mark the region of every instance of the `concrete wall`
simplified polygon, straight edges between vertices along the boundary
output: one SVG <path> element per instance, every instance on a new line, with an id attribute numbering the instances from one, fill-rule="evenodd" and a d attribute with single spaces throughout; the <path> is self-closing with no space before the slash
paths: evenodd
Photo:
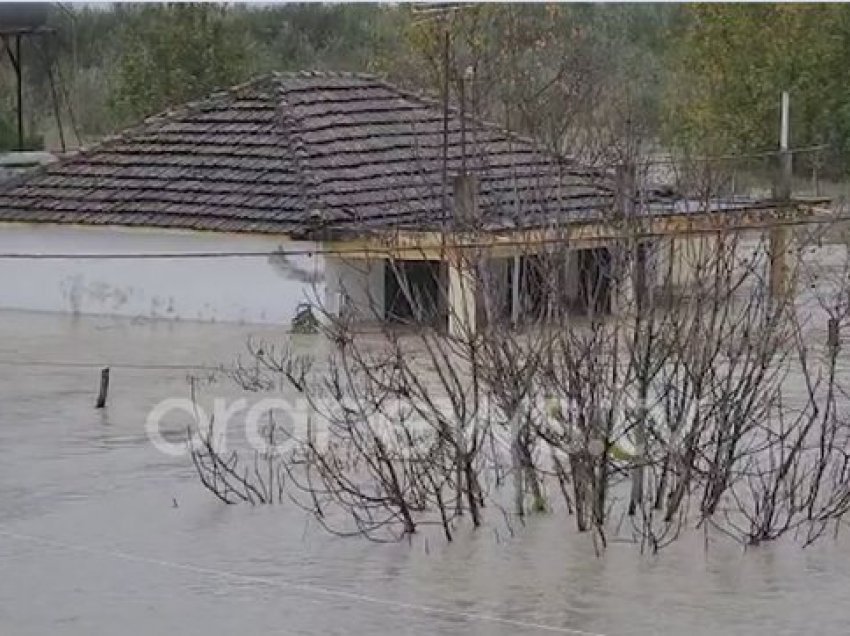
<path id="1" fill-rule="evenodd" d="M 385 261 L 380 259 L 348 259 L 343 257 L 327 256 L 325 260 L 325 306 L 329 313 L 339 315 L 346 311 L 357 322 L 375 322 L 384 318 L 384 293 Z"/>
<path id="2" fill-rule="evenodd" d="M 705 265 L 710 263 L 717 248 L 716 237 L 705 235 L 670 238 L 662 240 L 657 249 L 658 259 L 658 271 L 660 279 L 671 291 L 680 292 L 686 291 L 693 286 L 701 275 L 705 275 Z"/>
<path id="3" fill-rule="evenodd" d="M 715 260 L 719 244 L 716 236 L 706 235 L 660 239 L 658 251 L 658 281 L 669 286 L 672 292 L 685 293 L 696 284 L 700 276 L 713 276 L 716 269 Z M 746 274 L 748 286 L 765 282 L 768 274 L 767 247 L 767 239 L 758 231 L 742 232 L 738 235 L 726 239 L 726 246 L 734 246 L 734 261 L 738 277 Z"/>
<path id="4" fill-rule="evenodd" d="M 204 321 L 251 322 L 289 325 L 298 303 L 324 296 L 322 255 L 314 255 L 238 258 L 70 259 L 14 260 L 0 258 L 0 308 Z M 134 228 L 70 226 L 39 224 L 0 224 L 0 253 L 82 254 L 273 251 L 280 247 L 290 250 L 316 250 L 316 244 L 289 241 L 284 237 Z"/>

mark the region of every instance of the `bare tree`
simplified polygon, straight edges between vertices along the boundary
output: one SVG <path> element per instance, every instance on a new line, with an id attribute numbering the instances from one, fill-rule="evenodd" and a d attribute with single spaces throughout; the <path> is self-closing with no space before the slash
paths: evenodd
<path id="1" fill-rule="evenodd" d="M 254 457 L 268 469 L 246 470 L 202 435 L 193 455 L 202 483 L 224 501 L 265 502 L 285 496 L 333 532 L 394 541 L 435 525 L 451 541 L 459 529 L 557 509 L 559 496 L 579 532 L 590 532 L 603 547 L 611 535 L 632 540 L 643 549 L 657 552 L 690 528 L 714 529 L 748 545 L 794 532 L 810 543 L 843 518 L 850 503 L 846 396 L 840 361 L 840 334 L 850 315 L 850 261 L 845 250 L 827 277 L 823 265 L 774 238 L 800 211 L 787 201 L 784 209 L 741 196 L 741 162 L 678 157 L 646 160 L 641 128 L 631 118 L 628 98 L 611 105 L 615 113 L 601 123 L 589 110 L 600 93 L 593 71 L 554 79 L 552 85 L 577 97 L 568 106 L 587 115 L 575 129 L 542 98 L 509 80 L 520 61 L 509 56 L 495 91 L 513 88 L 511 113 L 521 112 L 525 130 L 548 124 L 559 142 L 579 138 L 593 169 L 561 157 L 537 164 L 499 167 L 502 182 L 513 185 L 513 193 L 489 196 L 486 214 L 478 209 L 476 178 L 494 167 L 477 134 L 489 128 L 476 117 L 487 82 L 479 70 L 496 66 L 470 40 L 458 43 L 441 70 L 460 82 L 460 122 L 445 132 L 442 159 L 424 150 L 418 167 L 425 176 L 441 162 L 442 182 L 426 181 L 399 216 L 420 221 L 427 200 L 444 202 L 439 225 L 428 226 L 430 239 L 409 244 L 376 234 L 371 252 L 329 255 L 331 297 L 316 289 L 315 313 L 330 354 L 313 366 L 290 350 L 255 344 L 230 376 L 245 390 L 291 389 L 310 407 L 306 427 L 298 435 L 269 424 L 269 439 L 286 439 L 285 449 Z M 469 62 L 475 86 L 467 104 L 465 70 L 457 66 Z M 366 281 L 378 270 L 385 281 L 381 293 Z M 449 170 L 449 138 L 462 140 L 452 148 L 452 175 Z M 534 173 L 518 187 L 520 169 Z"/>

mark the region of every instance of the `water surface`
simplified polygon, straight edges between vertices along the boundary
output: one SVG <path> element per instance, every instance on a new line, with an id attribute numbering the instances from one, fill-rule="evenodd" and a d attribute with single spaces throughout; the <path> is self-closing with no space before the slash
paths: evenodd
<path id="1" fill-rule="evenodd" d="M 75 636 L 172 634 L 213 636 L 238 634 L 505 634 L 592 633 L 612 636 L 662 634 L 844 634 L 850 624 L 850 542 L 828 540 L 806 551 L 789 542 L 743 551 L 731 543 L 691 535 L 658 557 L 642 556 L 632 544 L 614 544 L 598 559 L 588 539 L 575 533 L 571 521 L 558 515 L 540 517 L 514 530 L 461 531 L 451 546 L 437 540 L 385 545 L 329 536 L 291 507 L 222 506 L 197 484 L 189 459 L 163 456 L 147 441 L 142 424 L 149 409 L 164 397 L 188 395 L 186 367 L 214 366 L 233 359 L 250 333 L 273 339 L 282 334 L 270 327 L 168 323 L 1 312 L 0 321 L 0 631 L 3 636 L 66 634 Z M 104 412 L 93 409 L 101 365 L 112 366 L 110 401 Z"/>

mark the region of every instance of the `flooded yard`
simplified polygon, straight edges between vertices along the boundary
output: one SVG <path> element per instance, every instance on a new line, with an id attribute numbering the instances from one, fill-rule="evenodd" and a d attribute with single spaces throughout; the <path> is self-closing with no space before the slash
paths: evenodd
<path id="1" fill-rule="evenodd" d="M 164 456 L 150 443 L 143 426 L 148 413 L 162 398 L 189 396 L 187 376 L 235 359 L 250 334 L 269 339 L 283 335 L 268 327 L 155 322 L 1 312 L 0 325 L 0 633 L 11 636 L 61 634 L 81 636 L 170 634 L 215 636 L 237 634 L 603 634 L 607 636 L 663 634 L 842 634 L 850 621 L 845 592 L 850 584 L 850 544 L 843 534 L 804 550 L 789 541 L 743 550 L 734 543 L 693 533 L 656 557 L 641 555 L 633 545 L 614 543 L 597 559 L 587 537 L 576 535 L 572 522 L 559 514 L 533 516 L 511 536 L 502 529 L 462 530 L 452 543 L 420 540 L 390 545 L 330 536 L 293 506 L 223 506 L 199 485 L 189 458 Z M 112 368 L 112 384 L 107 409 L 94 410 L 100 367 Z"/>

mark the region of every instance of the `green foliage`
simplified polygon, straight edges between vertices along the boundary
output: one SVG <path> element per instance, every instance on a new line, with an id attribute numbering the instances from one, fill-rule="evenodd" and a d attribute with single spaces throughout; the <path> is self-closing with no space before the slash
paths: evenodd
<path id="1" fill-rule="evenodd" d="M 15 149 L 17 146 L 18 138 L 16 129 L 11 118 L 0 114 L 0 152 Z"/>
<path id="2" fill-rule="evenodd" d="M 294 334 L 315 334 L 319 332 L 320 323 L 316 317 L 310 304 L 306 303 L 300 303 L 296 309 L 296 313 L 291 322 L 291 332 Z"/>
<path id="3" fill-rule="evenodd" d="M 513 127 L 569 152 L 603 129 L 600 147 L 610 146 L 629 133 L 660 145 L 723 155 L 777 147 L 779 94 L 786 89 L 792 93 L 792 146 L 827 143 L 834 152 L 830 165 L 850 166 L 850 87 L 842 80 L 850 63 L 850 6 L 844 5 L 496 4 L 471 5 L 443 20 L 399 4 L 292 4 L 273 5 L 175 4 L 55 5 L 49 20 L 58 35 L 48 40 L 46 54 L 56 62 L 67 135 L 73 127 L 88 141 L 154 113 L 271 70 L 330 69 L 380 72 L 399 84 L 440 94 L 443 82 L 443 33 L 446 25 L 451 33 L 450 74 L 452 98 L 456 99 L 467 67 L 475 70 L 475 81 L 467 94 L 468 106 L 481 116 Z M 27 131 L 39 129 L 50 137 L 53 116 L 51 93 L 43 53 L 25 44 Z M 0 65 L 0 111 L 9 111 L 12 76 Z M 10 124 L 0 121 L 0 144 Z"/>
<path id="4" fill-rule="evenodd" d="M 536 513 L 545 513 L 548 511 L 548 507 L 546 498 L 542 495 L 538 495 L 533 497 L 532 505 L 531 506 L 531 510 Z"/>
<path id="5" fill-rule="evenodd" d="M 56 5 L 49 20 L 58 33 L 48 53 L 57 63 L 66 120 L 66 130 L 73 128 L 85 139 L 96 138 L 148 115 L 270 70 L 323 69 L 383 72 L 402 85 L 439 92 L 442 85 L 442 22 L 425 18 L 408 5 L 374 4 L 291 4 L 284 5 L 186 4 Z M 564 146 L 564 127 L 590 126 L 628 94 L 630 113 L 652 128 L 655 124 L 660 82 L 658 71 L 664 44 L 659 27 L 677 10 L 658 6 L 503 5 L 471 5 L 451 17 L 453 97 L 457 96 L 458 80 L 469 65 L 475 67 L 474 108 L 480 114 Z M 48 76 L 35 51 L 27 51 L 27 101 L 34 118 L 46 128 L 53 126 Z"/>
<path id="6" fill-rule="evenodd" d="M 11 112 L 7 113 L 0 112 L 0 152 L 4 152 L 14 150 L 19 150 L 19 144 L 16 114 Z M 24 150 L 41 150 L 44 146 L 44 139 L 39 135 L 24 134 Z"/>
<path id="7" fill-rule="evenodd" d="M 385 28 L 387 14 L 393 10 L 389 7 L 364 4 L 303 4 L 299 3 L 258 8 L 240 8 L 235 10 L 234 28 L 244 31 L 255 45 L 258 67 L 262 70 L 287 70 L 318 69 L 363 71 L 387 39 L 392 39 L 393 34 Z"/>
<path id="8" fill-rule="evenodd" d="M 73 80 L 72 98 L 84 133 L 101 134 L 177 104 L 204 96 L 213 90 L 237 84 L 257 74 L 273 70 L 318 69 L 365 70 L 376 51 L 394 38 L 394 33 L 380 17 L 392 9 L 375 5 L 292 4 L 280 5 L 171 4 L 151 5 L 124 4 L 98 8 L 82 7 L 53 19 L 60 35 L 57 58 L 64 61 L 65 75 Z"/>
<path id="9" fill-rule="evenodd" d="M 201 96 L 216 88 L 226 87 L 248 78 L 252 73 L 252 43 L 245 33 L 232 28 L 232 18 L 226 6 L 218 4 L 166 4 L 145 6 L 127 15 L 112 101 L 113 106 L 120 119 L 131 121 L 160 110 Z"/>
<path id="10" fill-rule="evenodd" d="M 850 56 L 850 7 L 843 5 L 754 4 L 750 5 L 693 5 L 684 9 L 683 24 L 670 55 L 663 134 L 668 144 L 726 153 L 775 148 L 778 143 L 780 93 L 784 90 L 791 91 L 791 146 L 828 143 L 846 163 L 850 157 L 850 96 L 844 77 Z"/>
<path id="11" fill-rule="evenodd" d="M 676 10 L 667 6 L 531 4 L 480 4 L 449 14 L 445 18 L 419 19 L 414 9 L 397 17 L 402 27 L 402 45 L 377 58 L 377 65 L 399 83 L 417 83 L 440 93 L 445 75 L 445 30 L 450 31 L 449 76 L 453 99 L 460 93 L 460 83 L 469 68 L 474 71 L 474 81 L 469 87 L 469 105 L 478 115 L 500 122 L 568 152 L 574 152 L 579 141 L 587 145 L 587 137 L 603 130 L 609 139 L 622 132 L 627 123 L 642 134 L 652 135 L 656 124 L 661 81 L 660 70 L 666 41 L 659 35 Z"/>

